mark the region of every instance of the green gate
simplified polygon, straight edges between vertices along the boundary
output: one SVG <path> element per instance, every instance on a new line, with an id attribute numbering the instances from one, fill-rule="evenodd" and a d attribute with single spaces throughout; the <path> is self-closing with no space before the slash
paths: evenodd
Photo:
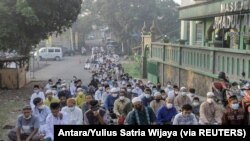
<path id="1" fill-rule="evenodd" d="M 148 62 L 147 67 L 148 73 L 147 77 L 148 75 L 148 80 L 154 83 L 155 84 L 159 82 L 158 71 L 158 63 L 156 62 Z"/>

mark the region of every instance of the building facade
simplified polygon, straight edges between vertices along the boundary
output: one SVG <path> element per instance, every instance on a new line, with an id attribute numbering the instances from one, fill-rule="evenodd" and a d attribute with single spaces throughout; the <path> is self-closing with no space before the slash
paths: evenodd
<path id="1" fill-rule="evenodd" d="M 208 1 L 204 1 L 200 3 L 194 3 L 190 5 L 182 5 L 179 10 L 180 16 L 180 20 L 182 21 L 181 28 L 181 39 L 186 41 L 186 45 L 193 45 L 209 47 L 218 47 L 235 49 L 246 50 L 250 49 L 249 43 L 250 45 L 249 35 L 250 37 L 250 14 L 249 16 L 250 8 L 250 0 L 210 0 Z M 189 0 L 182 0 L 187 2 Z"/>
<path id="2" fill-rule="evenodd" d="M 211 91 L 211 85 L 218 77 L 219 72 L 225 72 L 231 82 L 236 81 L 237 83 L 241 79 L 250 80 L 250 55 L 249 46 L 250 42 L 248 34 L 250 30 L 250 18 L 249 16 L 250 0 L 223 0 L 197 1 L 190 1 L 184 0 L 185 2 L 179 9 L 179 18 L 182 22 L 181 27 L 181 39 L 186 40 L 185 44 L 172 44 L 155 42 L 151 36 L 154 34 L 144 34 L 142 37 L 142 50 L 145 52 L 148 47 L 148 53 L 143 53 L 141 57 L 147 57 L 147 65 L 146 69 L 142 68 L 147 72 L 147 78 L 154 83 L 161 82 L 163 85 L 170 81 L 172 84 L 176 84 L 181 87 L 183 86 L 196 89 L 198 94 L 205 96 L 206 92 Z M 242 76 L 242 72 L 245 72 L 245 77 Z"/>

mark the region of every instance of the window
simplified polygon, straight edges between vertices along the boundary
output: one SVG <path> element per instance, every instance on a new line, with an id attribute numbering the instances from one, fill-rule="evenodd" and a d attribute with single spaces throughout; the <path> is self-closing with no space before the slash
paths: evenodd
<path id="1" fill-rule="evenodd" d="M 201 41 L 202 43 L 203 31 L 203 24 L 201 23 L 197 23 L 196 26 L 196 42 L 200 43 Z"/>
<path id="2" fill-rule="evenodd" d="M 46 52 L 46 49 L 43 49 L 39 52 Z"/>
<path id="3" fill-rule="evenodd" d="M 55 49 L 55 52 L 60 52 L 60 49 Z"/>
<path id="4" fill-rule="evenodd" d="M 48 52 L 54 52 L 54 49 L 48 49 Z"/>

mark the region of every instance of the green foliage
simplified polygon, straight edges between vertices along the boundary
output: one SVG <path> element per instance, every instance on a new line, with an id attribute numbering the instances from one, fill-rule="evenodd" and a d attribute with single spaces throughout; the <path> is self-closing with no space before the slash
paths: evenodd
<path id="1" fill-rule="evenodd" d="M 177 10 L 178 5 L 172 0 L 99 0 L 95 1 L 91 0 L 84 0 L 83 4 L 86 8 L 84 12 L 92 14 L 92 18 L 96 18 L 108 25 L 117 38 L 124 43 L 124 46 L 131 46 L 131 44 L 136 45 L 140 44 L 140 38 L 133 37 L 134 33 L 140 34 L 144 21 L 146 22 L 147 28 L 148 32 L 150 27 L 152 24 L 153 19 L 156 24 L 157 34 L 163 35 L 167 34 L 171 37 L 175 37 L 175 38 L 179 36 L 179 31 L 178 8 Z"/>
<path id="2" fill-rule="evenodd" d="M 0 3 L 0 50 L 16 50 L 19 54 L 26 55 L 28 54 L 32 46 L 38 44 L 42 40 L 47 39 L 49 35 L 53 33 L 60 34 L 71 26 L 76 20 L 78 15 L 81 11 L 81 0 L 49 0 L 2 0 Z"/>
<path id="3" fill-rule="evenodd" d="M 140 70 L 140 65 L 138 63 L 134 62 L 130 62 L 128 63 L 124 63 L 122 64 L 124 68 L 124 71 L 134 78 L 141 78 L 141 72 L 137 70 Z"/>

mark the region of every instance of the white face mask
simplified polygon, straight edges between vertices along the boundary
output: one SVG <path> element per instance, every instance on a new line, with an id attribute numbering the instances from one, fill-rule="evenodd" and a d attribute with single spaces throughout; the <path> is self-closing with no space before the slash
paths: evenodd
<path id="1" fill-rule="evenodd" d="M 113 93 L 112 95 L 113 97 L 117 97 L 118 94 Z"/>
<path id="2" fill-rule="evenodd" d="M 37 108 L 40 109 L 40 110 L 45 108 L 45 105 L 42 105 Z"/>
<path id="3" fill-rule="evenodd" d="M 207 98 L 207 101 L 210 105 L 213 101 L 213 99 L 211 98 Z"/>
<path id="4" fill-rule="evenodd" d="M 193 106 L 198 106 L 199 104 L 199 102 L 193 102 Z"/>
<path id="5" fill-rule="evenodd" d="M 24 119 L 29 120 L 31 118 L 31 114 L 29 117 L 25 117 L 23 114 L 23 117 Z"/>
<path id="6" fill-rule="evenodd" d="M 150 98 L 150 94 L 145 94 L 146 99 L 147 98 Z"/>
<path id="7" fill-rule="evenodd" d="M 64 91 L 67 89 L 64 87 L 61 89 Z"/>
<path id="8" fill-rule="evenodd" d="M 75 106 L 71 107 L 68 107 L 71 112 L 74 111 L 75 107 Z"/>
<path id="9" fill-rule="evenodd" d="M 186 96 L 186 92 L 181 92 L 182 97 L 183 96 Z"/>
<path id="10" fill-rule="evenodd" d="M 173 104 L 171 103 L 166 103 L 166 107 L 169 109 L 171 109 L 173 106 Z"/>
<path id="11" fill-rule="evenodd" d="M 128 93 L 129 92 L 133 91 L 131 89 L 127 89 Z"/>
<path id="12" fill-rule="evenodd" d="M 34 90 L 34 93 L 38 93 L 40 91 L 38 90 Z"/>
<path id="13" fill-rule="evenodd" d="M 120 96 L 119 98 L 120 100 L 124 100 L 125 98 L 125 96 Z"/>

